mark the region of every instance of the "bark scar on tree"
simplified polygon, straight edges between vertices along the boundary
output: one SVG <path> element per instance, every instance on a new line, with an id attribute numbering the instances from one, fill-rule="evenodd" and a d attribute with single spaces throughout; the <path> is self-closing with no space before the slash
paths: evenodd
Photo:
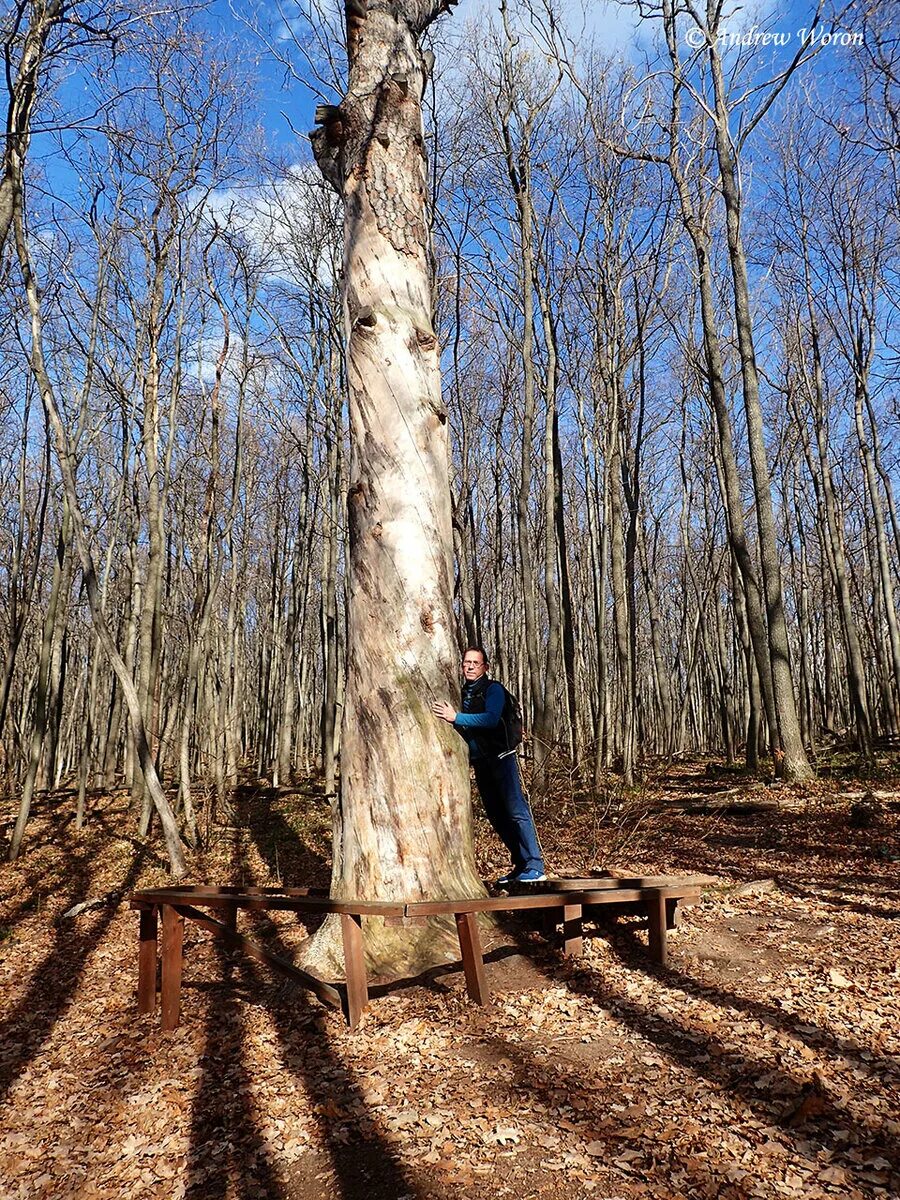
<path id="1" fill-rule="evenodd" d="M 351 62 L 355 58 L 359 42 L 360 32 L 368 16 L 368 8 L 366 0 L 345 0 L 346 38 L 348 58 Z"/>
<path id="2" fill-rule="evenodd" d="M 377 317 L 372 307 L 368 306 L 361 306 L 352 322 L 352 328 L 355 330 L 359 328 L 368 329 L 373 329 L 377 321 Z"/>
<path id="3" fill-rule="evenodd" d="M 441 424 L 443 425 L 447 423 L 448 416 L 446 407 L 441 403 L 437 403 L 432 400 L 429 405 Z"/>
<path id="4" fill-rule="evenodd" d="M 416 327 L 415 332 L 415 341 L 419 348 L 426 350 L 434 350 L 437 344 L 437 338 L 433 331 L 424 329 L 420 327 Z"/>

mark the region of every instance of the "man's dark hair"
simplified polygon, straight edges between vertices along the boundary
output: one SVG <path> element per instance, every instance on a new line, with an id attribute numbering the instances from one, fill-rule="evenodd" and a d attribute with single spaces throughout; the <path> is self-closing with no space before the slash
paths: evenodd
<path id="1" fill-rule="evenodd" d="M 470 652 L 477 652 L 481 654 L 484 664 L 487 666 L 490 660 L 483 646 L 479 645 L 471 645 L 466 647 L 463 657 Z"/>

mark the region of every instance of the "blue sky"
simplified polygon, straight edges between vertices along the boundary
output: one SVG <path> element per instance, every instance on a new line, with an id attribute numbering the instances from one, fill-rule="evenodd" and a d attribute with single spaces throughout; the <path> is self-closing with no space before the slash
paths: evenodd
<path id="1" fill-rule="evenodd" d="M 607 52 L 626 58 L 640 59 L 650 50 L 657 23 L 651 19 L 642 21 L 633 5 L 619 3 L 615 0 L 562 0 L 562 7 L 570 29 L 592 38 Z M 260 55 L 258 68 L 260 119 L 273 145 L 289 155 L 297 140 L 291 126 L 300 131 L 311 129 L 315 100 L 312 94 L 295 80 L 286 77 L 285 68 L 264 52 Z M 782 55 L 787 56 L 797 47 L 801 29 L 808 24 L 816 5 L 808 0 L 735 0 L 728 9 L 727 30 L 736 34 L 752 31 L 754 27 L 786 35 L 790 39 Z M 244 0 L 214 0 L 211 11 L 214 23 L 227 34 L 249 38 L 248 30 L 235 18 L 232 5 L 240 11 Z M 484 12 L 499 12 L 498 0 L 462 0 L 449 19 L 457 29 Z M 817 71 L 827 73 L 840 68 L 840 49 L 820 53 L 816 65 Z M 271 3 L 268 7 L 273 35 L 283 23 L 277 7 Z M 288 1 L 279 7 L 282 13 L 289 14 L 292 6 Z M 760 55 L 769 56 L 773 51 L 759 50 Z"/>
<path id="2" fill-rule="evenodd" d="M 243 48 L 245 54 L 255 62 L 256 86 L 249 94 L 252 116 L 260 124 L 269 150 L 290 163 L 309 159 L 309 146 L 304 135 L 313 127 L 314 94 L 291 76 L 236 14 L 254 12 L 267 16 L 270 37 L 277 45 L 279 29 L 283 32 L 283 16 L 302 9 L 293 0 L 213 0 L 203 19 L 223 40 Z M 559 0 L 570 32 L 591 38 L 610 54 L 640 61 L 651 51 L 657 21 L 640 19 L 635 6 L 611 0 Z M 801 27 L 808 23 L 816 5 L 808 0 L 733 0 L 727 21 L 728 31 L 741 32 L 758 27 L 787 35 L 790 40 L 781 58 L 793 53 Z M 37 135 L 33 147 L 34 165 L 40 160 L 57 195 L 70 178 L 66 167 L 55 158 L 53 139 Z M 498 0 L 462 0 L 452 16 L 445 19 L 448 31 L 460 32 L 483 13 L 499 13 Z M 66 110 L 83 113 L 88 110 L 89 82 L 75 74 L 61 82 L 59 99 Z M 842 52 L 838 48 L 822 50 L 811 68 L 819 80 L 840 69 Z M 758 51 L 767 58 L 772 51 Z"/>

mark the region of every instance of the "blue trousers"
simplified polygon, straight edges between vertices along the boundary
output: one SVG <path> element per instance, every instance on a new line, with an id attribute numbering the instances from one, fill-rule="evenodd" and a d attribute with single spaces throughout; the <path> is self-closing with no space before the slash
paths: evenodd
<path id="1" fill-rule="evenodd" d="M 472 763 L 479 792 L 489 821 L 510 852 L 515 870 L 537 869 L 543 872 L 543 858 L 530 808 L 523 794 L 516 755 L 510 754 L 500 758 L 478 758 Z"/>

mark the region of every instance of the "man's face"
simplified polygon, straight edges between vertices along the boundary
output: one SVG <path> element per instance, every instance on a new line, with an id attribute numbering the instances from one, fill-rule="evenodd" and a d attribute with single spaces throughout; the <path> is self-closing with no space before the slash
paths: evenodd
<path id="1" fill-rule="evenodd" d="M 483 676 L 486 672 L 487 667 L 482 654 L 478 651 L 467 651 L 462 662 L 464 676 L 467 681 L 474 681 Z"/>

